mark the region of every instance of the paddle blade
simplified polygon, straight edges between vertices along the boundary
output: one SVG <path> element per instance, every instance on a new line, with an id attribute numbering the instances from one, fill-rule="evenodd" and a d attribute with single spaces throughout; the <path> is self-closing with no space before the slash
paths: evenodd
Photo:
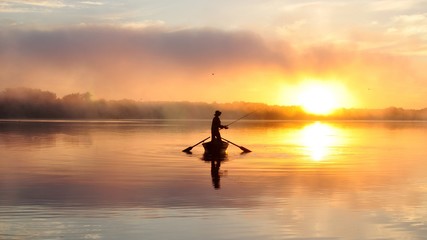
<path id="1" fill-rule="evenodd" d="M 240 146 L 240 149 L 245 153 L 247 153 L 252 152 L 252 151 L 244 147 Z"/>
<path id="2" fill-rule="evenodd" d="M 182 152 L 191 153 L 191 151 L 193 147 L 191 146 L 183 150 L 182 151 Z"/>

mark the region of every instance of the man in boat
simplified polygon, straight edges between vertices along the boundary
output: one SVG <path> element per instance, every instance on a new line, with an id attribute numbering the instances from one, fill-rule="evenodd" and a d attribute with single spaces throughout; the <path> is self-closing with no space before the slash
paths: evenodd
<path id="1" fill-rule="evenodd" d="M 221 125 L 221 121 L 219 117 L 221 114 L 221 112 L 217 110 L 218 111 L 215 111 L 214 117 L 212 121 L 211 130 L 211 141 L 220 143 L 221 141 L 220 129 L 224 129 L 222 128 L 228 129 L 228 126 L 224 125 Z"/>

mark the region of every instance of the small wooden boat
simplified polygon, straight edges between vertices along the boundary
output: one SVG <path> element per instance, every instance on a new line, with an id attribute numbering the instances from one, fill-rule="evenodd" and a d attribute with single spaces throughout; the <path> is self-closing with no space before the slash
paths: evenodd
<path id="1" fill-rule="evenodd" d="M 205 162 L 221 162 L 228 161 L 228 155 L 227 153 L 217 154 L 213 154 L 207 153 L 205 152 L 202 157 L 201 160 L 203 160 Z"/>
<path id="2" fill-rule="evenodd" d="M 228 143 L 223 141 L 219 142 L 214 142 L 210 141 L 212 142 L 207 142 L 202 144 L 205 150 L 205 153 L 214 155 L 218 155 L 225 154 L 229 144 Z"/>

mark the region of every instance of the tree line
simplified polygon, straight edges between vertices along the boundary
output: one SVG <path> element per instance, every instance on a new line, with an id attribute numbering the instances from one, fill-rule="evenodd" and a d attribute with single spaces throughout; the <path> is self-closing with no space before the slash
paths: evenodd
<path id="1" fill-rule="evenodd" d="M 306 113 L 300 106 L 282 106 L 243 102 L 223 103 L 181 102 L 145 102 L 126 99 L 118 100 L 92 99 L 91 93 L 73 93 L 60 98 L 54 93 L 37 89 L 23 88 L 8 88 L 0 92 L 0 118 L 5 119 L 210 119 L 216 109 L 223 111 L 223 116 L 230 119 L 236 119 L 249 113 L 248 119 L 271 120 L 427 120 L 427 108 L 416 110 L 411 110 L 393 107 L 382 109 L 340 109 L 329 115 L 322 116 Z"/>

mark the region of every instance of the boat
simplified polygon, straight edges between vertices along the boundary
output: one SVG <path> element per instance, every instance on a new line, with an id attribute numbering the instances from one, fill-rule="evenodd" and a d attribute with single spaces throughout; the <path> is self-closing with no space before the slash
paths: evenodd
<path id="1" fill-rule="evenodd" d="M 226 154 L 226 150 L 227 150 L 229 144 L 228 143 L 223 141 L 219 142 L 214 142 L 210 141 L 202 144 L 205 150 L 205 154 L 218 155 L 222 155 Z"/>
<path id="2" fill-rule="evenodd" d="M 202 157 L 201 160 L 203 160 L 205 162 L 221 162 L 228 161 L 228 155 L 227 153 L 219 154 L 218 153 L 216 154 L 207 153 L 205 152 Z"/>

